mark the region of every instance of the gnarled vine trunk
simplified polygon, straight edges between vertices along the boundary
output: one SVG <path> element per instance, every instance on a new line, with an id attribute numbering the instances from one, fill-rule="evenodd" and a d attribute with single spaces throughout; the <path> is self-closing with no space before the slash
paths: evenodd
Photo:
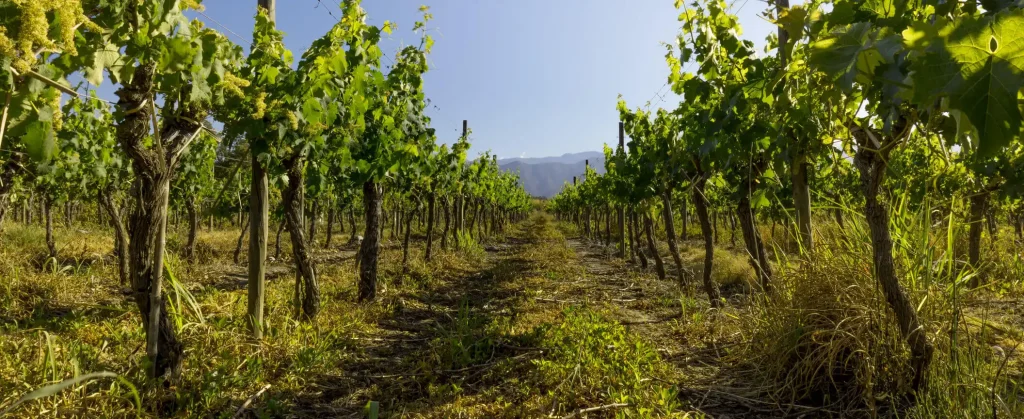
<path id="1" fill-rule="evenodd" d="M 366 229 L 360 252 L 360 279 L 358 287 L 359 301 L 370 301 L 375 299 L 377 288 L 377 272 L 380 249 L 380 239 L 381 233 L 380 220 L 382 216 L 381 204 L 383 192 L 374 180 L 368 180 L 363 184 Z"/>
<path id="2" fill-rule="evenodd" d="M 313 201 L 311 210 L 309 211 L 309 215 L 306 219 L 308 226 L 307 226 L 309 230 L 308 241 L 309 246 L 313 247 L 316 246 L 316 239 L 318 220 L 320 208 L 319 207 L 320 199 L 314 199 Z"/>
<path id="3" fill-rule="evenodd" d="M 655 267 L 658 278 L 661 280 L 665 280 L 665 270 L 663 260 L 658 251 L 653 231 L 654 230 L 653 223 L 647 211 L 643 215 L 643 221 L 645 234 L 648 248 L 651 253 L 655 263 Z"/>
<path id="4" fill-rule="evenodd" d="M 150 377 L 159 377 L 169 373 L 175 376 L 179 371 L 184 352 L 181 344 L 178 340 L 167 311 L 166 300 L 162 292 L 163 254 L 165 250 L 166 214 L 171 174 L 157 170 L 144 174 L 147 170 L 140 164 L 135 164 L 136 183 L 135 194 L 138 202 L 130 217 L 129 263 L 136 303 L 146 326 L 147 344 L 147 353 L 153 365 Z"/>
<path id="5" fill-rule="evenodd" d="M 436 194 L 432 191 L 428 197 L 427 221 L 426 242 L 424 260 L 430 261 L 431 255 L 434 228 L 435 210 Z"/>
<path id="6" fill-rule="evenodd" d="M 329 248 L 331 244 L 332 240 L 333 231 L 333 227 L 335 220 L 335 211 L 333 207 L 329 207 L 327 214 L 326 231 L 325 241 L 324 244 L 324 248 Z"/>
<path id="7" fill-rule="evenodd" d="M 298 154 L 285 161 L 288 175 L 288 184 L 282 195 L 286 219 L 292 246 L 293 256 L 296 265 L 297 273 L 301 278 L 297 283 L 296 295 L 301 298 L 301 318 L 308 320 L 315 318 L 320 308 L 320 293 L 315 264 L 310 254 L 310 244 L 306 239 L 303 228 L 303 207 L 300 195 L 304 192 L 304 156 Z M 311 231 L 315 232 L 315 220 L 310 220 Z"/>
<path id="8" fill-rule="evenodd" d="M 684 197 L 681 202 L 681 230 L 680 237 L 682 241 L 686 241 L 688 238 L 688 218 L 689 220 L 687 200 Z"/>
<path id="9" fill-rule="evenodd" d="M 151 368 L 148 375 L 154 378 L 168 374 L 175 375 L 179 372 L 183 355 L 183 348 L 177 337 L 166 309 L 166 300 L 162 293 L 163 260 L 166 244 L 166 228 L 168 199 L 170 184 L 180 157 L 202 127 L 193 121 L 202 121 L 205 115 L 186 112 L 186 114 L 165 119 L 158 133 L 158 148 L 147 144 L 152 108 L 144 105 L 153 95 L 153 77 L 155 64 L 149 63 L 136 68 L 131 82 L 122 86 L 116 93 L 120 99 L 118 105 L 123 109 L 133 110 L 124 114 L 116 127 L 117 139 L 131 159 L 136 180 L 132 189 L 137 203 L 132 210 L 129 226 L 129 264 L 135 300 L 146 329 L 147 343 L 146 348 Z"/>
<path id="10" fill-rule="evenodd" d="M 415 207 L 411 208 L 405 216 L 405 220 L 403 236 L 403 258 L 402 260 L 403 274 L 408 273 L 409 269 L 408 260 L 410 235 L 411 231 L 411 225 L 415 215 L 416 209 Z"/>
<path id="11" fill-rule="evenodd" d="M 605 226 L 605 246 L 607 247 L 611 246 L 612 237 L 611 234 L 611 213 L 610 204 L 606 203 L 605 206 L 604 216 Z"/>
<path id="12" fill-rule="evenodd" d="M 712 307 L 721 307 L 721 298 L 717 284 L 712 280 L 712 273 L 714 258 L 714 244 L 711 225 L 708 208 L 709 204 L 705 194 L 707 179 L 707 174 L 700 172 L 694 182 L 693 191 L 693 198 L 695 211 L 701 228 L 704 243 L 705 253 L 703 272 L 703 285 Z"/>
<path id="13" fill-rule="evenodd" d="M 452 235 L 453 247 L 458 250 L 461 246 L 459 239 L 459 235 L 462 234 L 463 230 L 465 227 L 465 198 L 462 196 L 458 196 L 455 200 L 455 206 L 453 210 L 454 223 L 452 231 Z"/>
<path id="14" fill-rule="evenodd" d="M 114 230 L 115 236 L 115 254 L 117 258 L 119 278 L 121 286 L 127 284 L 130 278 L 129 257 L 128 244 L 129 240 L 127 228 L 125 226 L 120 210 L 114 201 L 111 190 L 107 190 L 100 193 L 101 204 L 107 212 Z"/>
<path id="15" fill-rule="evenodd" d="M 441 235 L 441 248 L 447 251 L 448 245 L 448 234 L 450 227 L 452 215 L 452 205 L 449 203 L 447 198 L 445 198 L 442 204 L 444 215 L 444 226 L 443 231 Z"/>
<path id="16" fill-rule="evenodd" d="M 630 232 L 632 236 L 633 244 L 633 248 L 635 253 L 639 259 L 642 269 L 646 270 L 648 267 L 648 260 L 643 251 L 640 238 L 641 235 L 640 230 L 640 226 L 638 220 L 638 216 L 634 208 L 631 212 L 631 219 Z"/>
<path id="17" fill-rule="evenodd" d="M 892 252 L 893 246 L 889 225 L 889 212 L 887 204 L 879 200 L 879 193 L 886 173 L 888 155 L 876 150 L 889 150 L 893 144 L 903 139 L 888 136 L 879 140 L 879 135 L 852 124 L 850 128 L 858 144 L 858 149 L 854 158 L 854 166 L 858 169 L 862 192 L 865 198 L 865 214 L 871 237 L 872 245 L 874 272 L 888 304 L 895 314 L 902 335 L 907 341 L 910 348 L 912 360 L 911 365 L 914 370 L 913 389 L 918 391 L 925 386 L 928 368 L 935 348 L 928 340 L 923 326 L 920 321 L 915 307 L 897 278 L 895 264 Z M 904 132 L 906 125 L 906 119 L 892 126 L 893 132 Z"/>
<path id="18" fill-rule="evenodd" d="M 677 278 L 680 285 L 684 285 L 688 280 L 690 274 L 683 264 L 676 241 L 676 237 L 671 200 L 671 190 L 667 189 L 662 192 L 663 208 L 663 216 L 669 250 L 677 267 Z"/>
<path id="19" fill-rule="evenodd" d="M 752 173 L 746 178 L 745 185 L 741 186 L 744 190 L 737 204 L 736 213 L 739 221 L 750 263 L 765 292 L 770 292 L 772 272 L 767 256 L 761 235 L 757 228 L 755 215 L 751 206 L 750 198 L 756 191 L 756 184 L 753 180 L 763 171 L 763 163 L 758 161 L 751 164 Z"/>

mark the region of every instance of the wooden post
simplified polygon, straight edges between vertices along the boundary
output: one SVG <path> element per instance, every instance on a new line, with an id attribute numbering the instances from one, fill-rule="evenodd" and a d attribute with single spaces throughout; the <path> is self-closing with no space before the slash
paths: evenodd
<path id="1" fill-rule="evenodd" d="M 265 262 L 267 255 L 269 201 L 268 191 L 269 187 L 267 172 L 257 158 L 254 147 L 250 147 L 252 173 L 250 195 L 250 237 L 248 253 L 248 281 L 247 286 L 248 296 L 247 313 L 249 322 L 254 338 L 261 339 L 263 335 L 263 324 L 265 292 Z M 258 0 L 258 6 L 267 10 L 269 19 L 273 22 L 275 18 L 276 0 Z"/>
<path id="2" fill-rule="evenodd" d="M 258 0 L 258 6 L 263 8 L 267 10 L 269 19 L 272 21 L 276 21 L 276 0 Z"/>

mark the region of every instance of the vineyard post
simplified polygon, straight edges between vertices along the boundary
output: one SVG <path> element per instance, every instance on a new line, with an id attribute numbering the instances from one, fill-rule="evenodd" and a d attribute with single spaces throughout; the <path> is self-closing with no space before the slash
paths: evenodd
<path id="1" fill-rule="evenodd" d="M 248 271 L 248 318 L 255 339 L 262 339 L 263 333 L 263 322 L 265 291 L 265 262 L 267 254 L 268 224 L 269 205 L 268 200 L 268 178 L 266 170 L 258 160 L 256 150 L 250 146 L 252 172 L 250 196 L 250 233 Z M 258 6 L 266 9 L 271 23 L 275 18 L 276 0 L 258 0 Z"/>
<path id="2" fill-rule="evenodd" d="M 625 221 L 624 208 L 621 204 L 617 206 L 618 233 L 619 237 L 619 245 L 618 256 L 625 258 L 626 254 Z M 618 153 L 624 153 L 624 123 L 619 120 L 618 127 L 618 134 L 619 138 Z"/>

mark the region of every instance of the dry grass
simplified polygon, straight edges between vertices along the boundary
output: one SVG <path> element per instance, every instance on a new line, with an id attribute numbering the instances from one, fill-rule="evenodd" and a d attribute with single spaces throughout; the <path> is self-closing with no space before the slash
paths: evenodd
<path id="1" fill-rule="evenodd" d="M 730 301 L 722 311 L 710 310 L 698 289 L 678 290 L 673 281 L 657 281 L 652 274 L 610 257 L 605 249 L 577 243 L 591 280 L 576 288 L 576 300 L 603 301 L 615 316 L 657 347 L 673 366 L 681 397 L 689 399 L 690 407 L 716 416 L 773 417 L 800 415 L 844 417 L 893 416 L 923 418 L 960 417 L 1024 417 L 1024 347 L 1024 318 L 1019 300 L 1022 293 L 1022 244 L 1005 228 L 993 239 L 985 233 L 983 256 L 984 287 L 972 291 L 965 286 L 974 273 L 961 261 L 966 258 L 966 227 L 947 220 L 937 221 L 899 206 L 892 219 L 898 272 L 913 301 L 920 304 L 919 313 L 936 350 L 927 392 L 910 395 L 909 352 L 872 274 L 870 247 L 865 224 L 852 212 L 846 213 L 846 226 L 842 230 L 829 218 L 816 224 L 816 254 L 808 258 L 794 257 L 793 237 L 780 227 L 773 236 L 767 226 L 761 229 L 773 259 L 775 293 L 767 299 L 757 291 L 745 253 L 729 242 L 726 230 L 716 246 L 714 278 Z M 685 265 L 700 274 L 704 255 L 701 242 L 695 238 L 680 245 Z M 663 243 L 659 249 L 672 279 L 674 266 Z M 573 226 L 561 229 L 568 235 L 579 235 Z"/>
<path id="2" fill-rule="evenodd" d="M 953 411 L 968 417 L 988 416 L 1013 417 L 1024 415 L 1024 391 L 1020 388 L 1022 354 L 1013 350 L 1024 336 L 1016 326 L 1022 320 L 1018 311 L 990 309 L 1005 306 L 1006 295 L 1020 295 L 1020 281 L 1016 277 L 998 275 L 988 267 L 989 287 L 973 290 L 966 286 L 973 272 L 964 265 L 966 228 L 956 224 L 935 229 L 932 220 L 910 212 L 893 213 L 895 256 L 901 278 L 936 349 L 929 375 L 928 391 L 913 395 L 909 388 L 911 377 L 908 350 L 896 326 L 896 322 L 872 274 L 870 246 L 863 223 L 848 214 L 845 230 L 827 222 L 818 224 L 815 255 L 804 258 L 783 259 L 776 276 L 777 294 L 771 299 L 756 299 L 745 321 L 754 334 L 745 352 L 739 356 L 746 371 L 753 371 L 762 392 L 778 403 L 801 403 L 824 406 L 847 415 L 894 414 L 925 418 L 946 417 Z M 997 265 L 1013 262 L 1019 247 L 1002 234 L 985 253 L 987 259 Z"/>
<path id="3" fill-rule="evenodd" d="M 200 233 L 200 262 L 193 266 L 176 256 L 183 231 L 175 231 L 170 244 L 169 267 L 188 293 L 168 292 L 174 310 L 186 356 L 181 377 L 169 388 L 151 388 L 143 377 L 144 338 L 136 311 L 117 282 L 108 231 L 57 231 L 62 254 L 87 256 L 66 259 L 56 271 L 45 271 L 30 262 L 32 255 L 43 253 L 40 228 L 10 225 L 0 244 L 0 331 L 0 406 L 6 406 L 31 389 L 89 372 L 113 371 L 129 382 L 98 380 L 16 408 L 15 417 L 195 417 L 228 416 L 267 384 L 272 386 L 254 402 L 248 414 L 263 417 L 360 416 L 367 401 L 378 401 L 385 415 L 408 417 L 532 417 L 625 400 L 632 405 L 617 411 L 634 416 L 682 416 L 670 386 L 649 376 L 667 378 L 665 365 L 653 348 L 602 313 L 601 307 L 571 311 L 537 300 L 546 284 L 578 273 L 577 256 L 546 217 L 539 216 L 503 236 L 458 252 L 437 252 L 433 262 L 421 262 L 422 241 L 415 241 L 409 275 L 401 275 L 401 250 L 396 241 L 388 241 L 382 260 L 380 301 L 370 304 L 356 304 L 356 280 L 351 249 L 339 244 L 317 251 L 324 307 L 315 323 L 296 322 L 291 316 L 292 279 L 286 242 L 280 261 L 271 263 L 266 305 L 266 331 L 264 341 L 252 342 L 243 319 L 246 309 L 244 267 L 231 263 L 238 230 L 219 230 Z M 619 346 L 593 352 L 605 336 L 612 336 Z M 140 392 L 141 406 L 133 404 L 132 386 Z M 638 365 L 644 375 L 626 374 Z M 183 302 L 192 296 L 198 310 Z"/>
<path id="4" fill-rule="evenodd" d="M 0 244 L 0 407 L 30 390 L 88 372 L 113 371 L 127 381 L 95 381 L 16 408 L 18 417 L 227 417 L 267 384 L 271 384 L 246 413 L 262 417 L 361 416 L 367 401 L 378 401 L 386 417 L 533 417 L 568 414 L 576 409 L 622 402 L 600 416 L 697 417 L 778 417 L 782 415 L 866 416 L 873 412 L 931 419 L 962 411 L 965 416 L 1024 415 L 1021 389 L 1024 317 L 1021 312 L 1020 245 L 1005 231 L 985 251 L 988 285 L 980 290 L 964 290 L 959 227 L 953 225 L 952 246 L 941 233 L 918 241 L 912 222 L 901 223 L 897 235 L 899 265 L 937 350 L 929 388 L 911 408 L 907 401 L 907 351 L 873 279 L 863 229 L 850 220 L 842 233 L 822 222 L 817 253 L 811 259 L 777 257 L 774 297 L 759 298 L 746 255 L 723 239 L 717 247 L 713 276 L 730 302 L 722 310 L 711 309 L 699 289 L 660 280 L 582 239 L 572 227 L 540 214 L 500 236 L 483 242 L 465 239 L 463 252 L 438 252 L 431 263 L 421 261 L 422 236 L 415 233 L 409 274 L 401 275 L 399 242 L 387 239 L 382 264 L 380 299 L 372 304 L 356 304 L 356 274 L 346 233 L 329 249 L 317 249 L 324 306 L 315 323 L 300 323 L 290 317 L 293 280 L 286 234 L 280 261 L 271 262 L 267 298 L 267 334 L 262 342 L 251 341 L 245 323 L 245 267 L 231 261 L 239 232 L 233 229 L 200 233 L 200 261 L 191 265 L 177 256 L 184 231 L 171 233 L 169 267 L 187 291 L 168 291 L 187 353 L 182 376 L 170 388 L 151 388 L 143 376 L 143 336 L 136 311 L 115 277 L 110 232 L 91 227 L 58 230 L 59 264 L 45 264 L 41 228 L 8 224 Z M 681 243 L 684 263 L 699 276 L 704 256 L 700 241 Z M 661 249 L 671 279 L 675 268 L 663 244 Z M 140 392 L 141 406 L 134 405 L 133 387 Z"/>

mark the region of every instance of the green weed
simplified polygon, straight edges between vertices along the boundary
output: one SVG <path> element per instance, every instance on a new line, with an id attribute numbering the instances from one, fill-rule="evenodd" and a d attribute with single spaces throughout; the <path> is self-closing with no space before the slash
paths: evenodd
<path id="1" fill-rule="evenodd" d="M 562 320 L 559 324 L 539 326 L 539 345 L 547 350 L 544 358 L 534 361 L 537 367 L 537 379 L 557 410 L 557 406 L 586 406 L 603 403 L 621 403 L 630 405 L 620 412 L 629 416 L 650 417 L 664 417 L 680 410 L 675 387 L 663 383 L 669 367 L 663 363 L 654 347 L 631 334 L 621 325 L 608 319 L 600 313 L 586 308 L 571 307 L 564 311 Z"/>

